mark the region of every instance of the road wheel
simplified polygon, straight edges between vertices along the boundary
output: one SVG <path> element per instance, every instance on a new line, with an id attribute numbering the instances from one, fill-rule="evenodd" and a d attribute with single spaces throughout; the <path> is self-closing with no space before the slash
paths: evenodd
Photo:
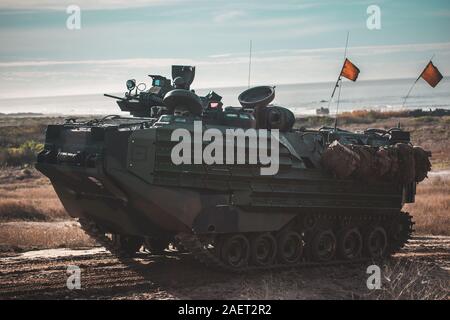
<path id="1" fill-rule="evenodd" d="M 221 256 L 224 263 L 236 269 L 244 267 L 248 265 L 250 254 L 250 246 L 249 242 L 245 236 L 241 234 L 235 235 L 230 235 L 225 238 L 222 244 L 221 251 Z"/>
<path id="2" fill-rule="evenodd" d="M 377 259 L 381 258 L 385 256 L 387 251 L 387 237 L 386 232 L 383 227 L 373 227 L 368 230 L 366 234 L 364 244 L 365 250 L 365 254 L 369 257 L 373 259 Z"/>
<path id="3" fill-rule="evenodd" d="M 115 248 L 122 254 L 129 256 L 135 255 L 137 251 L 138 252 L 141 247 L 143 243 L 142 239 L 139 237 L 133 236 L 129 236 L 117 234 L 112 234 L 111 237 L 112 243 Z"/>
<path id="4" fill-rule="evenodd" d="M 362 251 L 363 245 L 363 241 L 362 236 L 358 229 L 359 228 L 354 228 L 350 227 L 346 228 L 339 233 L 337 247 L 339 256 L 346 260 L 351 260 L 360 257 Z"/>
<path id="5" fill-rule="evenodd" d="M 388 234 L 389 244 L 389 251 L 393 253 L 399 251 L 407 242 L 410 238 L 413 232 L 413 227 L 414 223 L 411 216 L 408 213 L 400 212 L 396 218 L 391 222 L 388 230 L 386 230 Z"/>
<path id="6" fill-rule="evenodd" d="M 276 256 L 277 250 L 277 243 L 275 238 L 269 233 L 263 233 L 255 236 L 251 240 L 251 260 L 255 265 L 262 266 L 266 266 L 271 265 L 274 261 Z"/>
<path id="7" fill-rule="evenodd" d="M 170 242 L 165 239 L 146 238 L 144 244 L 145 248 L 152 254 L 163 254 L 168 247 L 170 243 Z"/>
<path id="8" fill-rule="evenodd" d="M 281 233 L 278 237 L 277 246 L 278 244 L 278 257 L 281 262 L 285 264 L 294 264 L 298 263 L 302 259 L 303 253 L 303 241 L 302 237 L 298 232 L 292 231 L 287 231 Z"/>
<path id="9" fill-rule="evenodd" d="M 330 261 L 334 258 L 336 251 L 336 238 L 332 230 L 319 230 L 314 236 L 311 243 L 311 253 L 312 257 L 315 261 L 322 262 L 326 262 Z"/>

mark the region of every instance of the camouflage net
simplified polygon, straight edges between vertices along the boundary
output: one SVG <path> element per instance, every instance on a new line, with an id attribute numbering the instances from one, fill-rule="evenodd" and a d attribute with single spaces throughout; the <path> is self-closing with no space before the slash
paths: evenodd
<path id="1" fill-rule="evenodd" d="M 429 158 L 432 154 L 419 147 L 414 147 L 408 144 L 400 143 L 391 146 L 375 147 L 364 145 L 344 145 L 335 140 L 325 151 L 322 156 L 322 165 L 339 179 L 354 178 L 370 182 L 383 181 L 397 181 L 402 184 L 423 181 L 431 169 L 431 164 Z"/>

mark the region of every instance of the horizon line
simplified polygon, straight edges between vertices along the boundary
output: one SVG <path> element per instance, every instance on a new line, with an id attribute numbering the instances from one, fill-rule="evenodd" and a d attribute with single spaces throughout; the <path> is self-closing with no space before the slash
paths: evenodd
<path id="1" fill-rule="evenodd" d="M 1 97 L 0 95 L 0 100 L 28 99 L 39 98 L 56 98 L 60 97 L 83 96 L 102 95 L 106 92 L 93 92 L 89 93 L 69 94 L 42 95 L 22 96 Z M 276 87 L 277 86 L 302 85 L 328 84 L 333 84 L 336 82 L 331 80 L 329 81 L 324 81 L 302 82 L 291 82 L 272 84 L 271 85 Z M 371 79 L 359 80 L 356 82 L 364 82 L 387 81 L 410 80 L 415 80 L 415 77 L 400 77 L 396 78 L 377 78 Z M 205 90 L 226 89 L 230 89 L 247 88 L 247 85 L 244 84 L 236 86 L 221 86 L 203 87 L 195 88 L 192 90 Z M 262 84 L 258 83 L 250 87 L 269 85 L 271 84 Z M 112 94 L 122 93 L 122 91 L 116 91 L 114 92 L 109 92 Z M 444 75 L 443 78 L 445 79 L 449 79 L 450 75 Z"/>

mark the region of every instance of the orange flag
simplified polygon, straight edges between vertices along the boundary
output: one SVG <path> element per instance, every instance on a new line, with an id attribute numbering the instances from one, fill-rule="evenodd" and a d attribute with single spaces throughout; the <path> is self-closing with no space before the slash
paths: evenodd
<path id="1" fill-rule="evenodd" d="M 342 76 L 352 81 L 356 81 L 359 75 L 360 71 L 350 60 L 346 59 L 343 66 L 341 73 L 341 77 Z"/>
<path id="2" fill-rule="evenodd" d="M 419 78 L 422 77 L 432 88 L 436 87 L 438 83 L 442 80 L 443 76 L 442 75 L 437 68 L 433 65 L 432 61 L 430 61 L 428 65 L 427 65 Z"/>

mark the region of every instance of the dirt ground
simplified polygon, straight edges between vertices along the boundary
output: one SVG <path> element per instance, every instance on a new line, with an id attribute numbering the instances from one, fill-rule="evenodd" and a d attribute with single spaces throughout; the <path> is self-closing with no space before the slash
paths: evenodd
<path id="1" fill-rule="evenodd" d="M 101 247 L 82 250 L 64 249 L 53 249 L 11 254 L 4 253 L 0 259 L 0 299 L 180 299 L 414 299 L 418 298 L 449 299 L 450 277 L 450 237 L 438 236 L 422 236 L 413 238 L 403 251 L 384 263 L 382 270 L 382 290 L 368 290 L 366 284 L 367 278 L 366 265 L 323 267 L 311 267 L 251 273 L 239 275 L 220 272 L 202 266 L 190 254 L 180 254 L 175 251 L 166 251 L 165 255 L 157 256 L 142 252 L 132 259 L 119 260 Z M 81 290 L 71 290 L 67 289 L 68 265 L 77 265 L 81 271 Z"/>

